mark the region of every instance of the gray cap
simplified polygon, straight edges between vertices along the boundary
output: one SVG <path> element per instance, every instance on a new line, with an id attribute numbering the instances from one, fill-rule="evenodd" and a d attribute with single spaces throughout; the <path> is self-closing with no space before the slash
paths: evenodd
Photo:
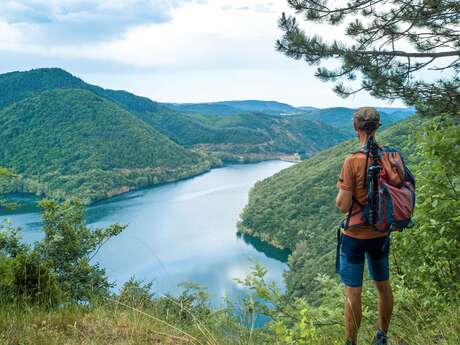
<path id="1" fill-rule="evenodd" d="M 357 128 L 366 132 L 372 132 L 379 128 L 381 124 L 380 123 L 380 114 L 375 108 L 371 107 L 361 107 L 356 110 L 353 116 L 355 124 Z"/>

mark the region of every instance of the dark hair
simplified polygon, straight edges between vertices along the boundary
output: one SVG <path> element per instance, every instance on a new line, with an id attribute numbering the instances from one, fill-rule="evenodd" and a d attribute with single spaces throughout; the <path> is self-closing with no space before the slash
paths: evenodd
<path id="1" fill-rule="evenodd" d="M 372 134 L 374 132 L 380 127 L 380 123 L 375 121 L 366 121 L 368 122 L 363 122 L 359 124 L 359 129 L 362 130 L 368 134 Z"/>

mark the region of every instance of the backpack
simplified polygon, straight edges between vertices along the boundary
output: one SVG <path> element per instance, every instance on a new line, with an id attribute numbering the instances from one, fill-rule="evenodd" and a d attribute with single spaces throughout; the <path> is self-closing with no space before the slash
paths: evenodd
<path id="1" fill-rule="evenodd" d="M 368 194 L 368 204 L 362 205 L 354 198 L 346 219 L 342 224 L 342 229 L 357 228 L 364 226 L 369 226 L 376 231 L 383 232 L 400 231 L 413 225 L 412 217 L 415 206 L 415 178 L 405 164 L 401 153 L 396 149 L 389 147 L 380 148 L 372 137 L 364 149 L 354 154 L 366 154 L 366 158 L 365 176 L 362 187 L 367 188 Z M 352 214 L 352 209 L 356 202 L 360 207 L 359 211 Z M 369 157 L 372 163 L 369 165 Z"/>

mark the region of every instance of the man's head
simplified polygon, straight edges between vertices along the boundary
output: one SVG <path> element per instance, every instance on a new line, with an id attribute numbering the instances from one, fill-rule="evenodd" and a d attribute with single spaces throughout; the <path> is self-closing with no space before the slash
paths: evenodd
<path id="1" fill-rule="evenodd" d="M 353 117 L 354 121 L 354 127 L 357 132 L 363 132 L 370 135 L 374 134 L 376 130 L 380 127 L 380 115 L 378 111 L 374 108 L 370 107 L 361 107 L 356 110 Z"/>

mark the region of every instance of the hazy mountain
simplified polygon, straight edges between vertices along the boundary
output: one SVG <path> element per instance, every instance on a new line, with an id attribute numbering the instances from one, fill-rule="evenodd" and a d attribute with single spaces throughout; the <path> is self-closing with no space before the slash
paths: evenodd
<path id="1" fill-rule="evenodd" d="M 232 115 L 243 113 L 259 112 L 271 115 L 287 115 L 300 113 L 300 110 L 288 104 L 272 101 L 246 100 L 240 101 L 226 101 L 206 103 L 186 103 L 182 104 L 178 103 L 163 104 L 172 109 L 191 114 L 199 113 L 205 115 L 223 116 Z"/>

